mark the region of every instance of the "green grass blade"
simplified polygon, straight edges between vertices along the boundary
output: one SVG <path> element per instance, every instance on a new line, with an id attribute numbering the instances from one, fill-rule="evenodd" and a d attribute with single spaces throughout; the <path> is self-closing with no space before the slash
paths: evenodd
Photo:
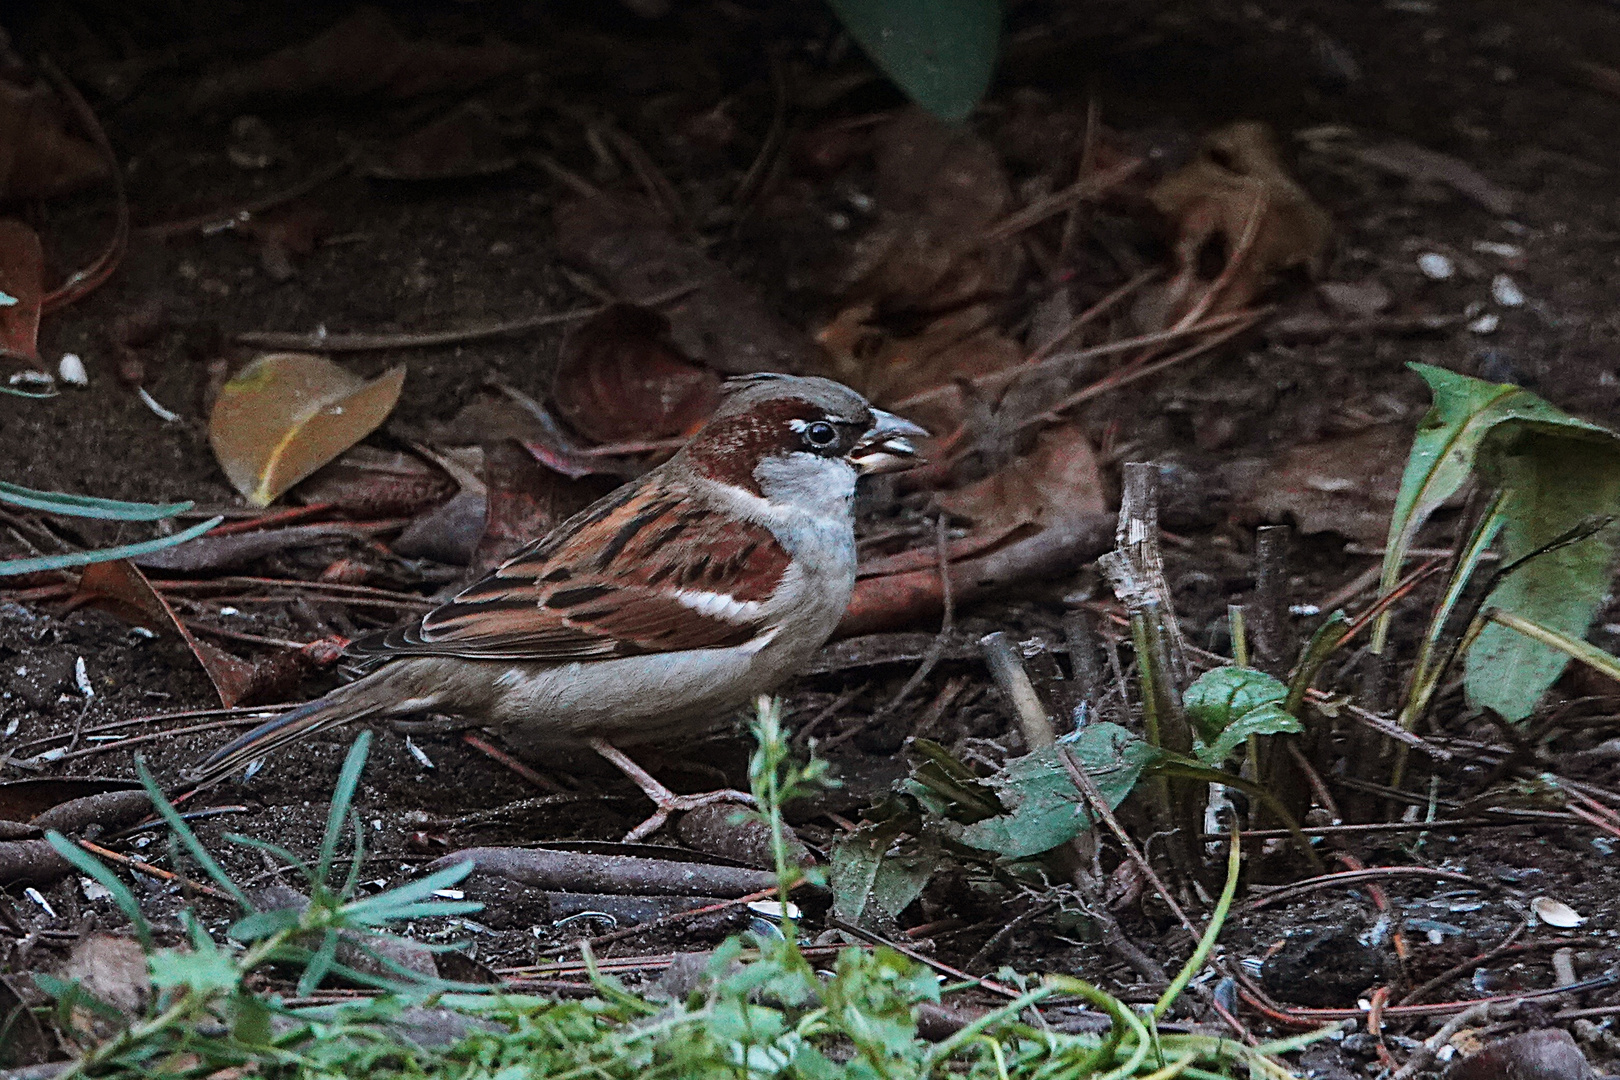
<path id="1" fill-rule="evenodd" d="M 1584 641 L 1502 610 L 1494 609 L 1486 613 L 1489 620 L 1541 643 L 1583 663 L 1611 679 L 1620 679 L 1620 659 Z"/>
<path id="2" fill-rule="evenodd" d="M 337 848 L 369 750 L 371 733 L 364 730 L 355 740 L 345 760 L 332 798 L 316 871 L 315 885 L 324 888 L 329 877 Z"/>
<path id="3" fill-rule="evenodd" d="M 245 911 L 253 911 L 254 907 L 240 888 L 222 869 L 166 797 L 146 767 L 143 757 L 137 755 L 135 759 L 136 772 L 155 808 L 169 826 L 173 834 L 208 875 L 223 889 L 232 896 Z"/>
<path id="4" fill-rule="evenodd" d="M 119 910 L 130 920 L 142 945 L 149 949 L 152 945 L 151 928 L 131 891 L 107 866 L 56 830 L 48 830 L 45 835 L 47 840 L 60 855 L 77 869 L 107 889 Z"/>
<path id="5" fill-rule="evenodd" d="M 341 910 L 345 920 L 380 921 L 390 917 L 387 913 L 413 903 L 429 899 L 436 890 L 450 887 L 467 877 L 474 868 L 474 862 L 467 860 L 450 865 L 426 877 L 366 899 L 345 904 Z"/>
<path id="6" fill-rule="evenodd" d="M 1153 1014 L 1156 1020 L 1164 1017 L 1179 995 L 1203 967 L 1212 951 L 1231 906 L 1238 884 L 1241 861 L 1239 837 L 1234 833 L 1230 846 L 1226 882 L 1222 893 L 1194 952 L 1155 1004 Z"/>
<path id="7" fill-rule="evenodd" d="M 195 502 L 189 501 L 167 504 L 156 504 L 115 500 L 56 492 L 42 491 L 0 481 L 0 502 L 59 515 L 123 521 L 152 521 L 170 518 L 193 508 Z"/>
<path id="8" fill-rule="evenodd" d="M 46 556 L 0 561 L 0 577 L 66 569 L 119 559 L 136 557 L 173 547 L 201 536 L 216 527 L 224 520 L 223 516 L 217 516 L 170 536 L 108 548 Z"/>

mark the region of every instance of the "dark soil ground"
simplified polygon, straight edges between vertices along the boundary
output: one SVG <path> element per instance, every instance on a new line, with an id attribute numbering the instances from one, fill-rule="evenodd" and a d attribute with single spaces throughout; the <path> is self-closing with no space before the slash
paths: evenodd
<path id="1" fill-rule="evenodd" d="M 1296 505 L 1259 498 L 1296 452 L 1333 482 L 1386 495 L 1428 397 L 1408 360 L 1524 385 L 1578 416 L 1620 427 L 1620 142 L 1620 97 L 1586 86 L 1571 65 L 1620 61 L 1620 9 L 1598 2 L 1095 2 L 1010 4 L 1006 51 L 990 99 L 970 123 L 1002 154 L 1017 184 L 1050 175 L 1055 133 L 1080 131 L 1093 97 L 1110 128 L 1173 157 L 1230 120 L 1260 119 L 1278 131 L 1296 176 L 1335 221 L 1324 281 L 1382 284 L 1397 316 L 1495 314 L 1494 331 L 1315 333 L 1323 302 L 1304 282 L 1283 289 L 1269 330 L 1088 404 L 1082 418 L 1114 476 L 1125 459 L 1174 463 L 1165 509 L 1170 573 L 1190 641 L 1221 650 L 1226 606 L 1253 592 L 1253 526 L 1269 519 L 1311 527 Z M 141 230 L 281 192 L 351 151 L 383 146 L 455 102 L 332 98 L 190 111 L 198 80 L 309 36 L 326 21 L 305 5 L 80 1 L 12 7 L 4 24 L 21 56 L 49 53 L 86 91 L 125 168 L 135 235 L 116 275 L 93 295 L 44 321 L 41 356 L 83 355 L 91 386 L 42 402 L 0 397 L 0 474 L 29 487 L 240 509 L 209 448 L 204 409 L 212 361 L 248 358 L 233 335 L 253 330 L 422 331 L 573 309 L 590 303 L 558 258 L 552 212 L 567 193 L 530 157 L 487 178 L 418 182 L 341 176 L 305 197 L 331 227 L 283 281 L 244 237 Z M 771 123 L 770 53 L 837 72 L 861 68 L 856 56 L 828 65 L 837 26 L 820 7 L 681 3 L 654 21 L 613 5 L 396 5 L 406 35 L 473 40 L 486 33 L 542 52 L 539 73 L 502 92 L 536 97 L 518 141 L 609 187 L 633 182 L 597 169 L 571 115 L 609 116 L 641 142 L 693 207 L 723 207 Z M 1343 848 L 1369 865 L 1425 865 L 1468 873 L 1482 888 L 1420 878 L 1391 879 L 1384 914 L 1365 891 L 1325 891 L 1237 916 L 1223 941 L 1228 955 L 1255 958 L 1349 927 L 1305 969 L 1370 966 L 1318 1001 L 1294 986 L 1295 1004 L 1348 1005 L 1379 979 L 1410 988 L 1492 947 L 1525 920 L 1530 897 L 1554 896 L 1586 916 L 1575 968 L 1586 977 L 1620 965 L 1620 870 L 1606 836 L 1564 823 L 1351 840 Z M 0 605 L 0 777 L 133 774 L 128 745 L 89 755 L 96 725 L 219 703 L 183 645 L 144 637 L 108 614 L 42 601 Z M 380 731 L 358 797 L 376 880 L 396 880 L 453 845 L 617 839 L 645 810 L 635 790 L 596 764 L 553 775 L 575 798 L 457 825 L 454 819 L 533 798 L 534 787 L 448 734 L 413 734 L 431 769 L 392 731 Z M 1096 590 L 1092 570 L 959 611 L 959 649 L 889 722 L 844 741 L 833 757 L 852 785 L 794 817 L 818 848 L 905 771 L 902 744 L 945 685 L 965 677 L 967 686 L 926 734 L 958 748 L 970 737 L 1017 748 L 1011 713 L 970 646 L 989 629 L 1058 642 L 1066 598 Z M 739 222 L 703 229 L 709 252 L 808 336 L 842 306 L 826 272 L 860 233 L 860 168 L 827 177 L 804 176 Z M 564 327 L 516 337 L 357 355 L 343 363 L 365 377 L 407 363 L 405 396 L 375 445 L 435 442 L 493 375 L 544 399 Z M 260 857 L 219 841 L 230 830 L 313 852 L 350 733 L 317 737 L 203 798 L 240 811 L 198 824 L 236 875 L 269 880 Z M 240 633 L 301 641 L 388 624 L 399 611 L 332 598 L 248 602 L 226 588 L 183 613 Z M 69 879 L 40 891 L 55 916 L 14 887 L 0 899 L 21 931 L 0 931 L 12 971 L 54 965 L 89 921 L 116 926 L 116 914 Z M 977 964 L 1073 972 L 1131 996 L 1137 979 L 1072 919 L 1033 917 Z M 821 739 L 863 723 L 908 677 L 908 663 L 830 670 L 787 687 L 790 729 L 816 718 Z M 1289 595 L 1303 636 L 1318 605 L 1377 562 L 1378 538 L 1322 526 L 1294 542 Z M 462 573 L 342 540 L 261 560 L 241 573 L 310 580 L 341 556 L 369 562 L 372 584 L 430 595 Z M 1008 918 L 942 883 L 894 929 L 955 921 L 913 943 L 956 965 L 970 961 Z M 40 232 L 60 273 L 94 258 L 110 225 L 109 196 L 95 192 L 13 208 Z M 1494 213 L 1441 180 L 1400 177 L 1346 150 L 1401 140 L 1454 156 L 1513 199 Z M 1600 686 L 1547 749 L 1587 782 L 1614 786 L 1613 711 Z M 476 958 L 492 967 L 531 963 L 537 951 L 601 927 L 531 925 L 519 910 L 471 932 Z M 678 789 L 746 783 L 746 741 L 729 729 L 654 768 Z M 1490 988 L 1551 986 L 1548 952 L 1527 951 L 1464 970 L 1429 1000 L 1463 999 Z M 1407 779 L 1418 806 L 1475 792 L 1495 759 L 1482 751 Z M 119 334 L 134 319 L 157 326 L 140 344 L 147 390 L 181 419 L 163 422 L 116 376 Z M 1169 963 L 1187 953 L 1168 913 L 1151 899 L 1121 915 L 1127 934 Z M 138 749 L 165 780 L 228 737 L 223 730 L 148 741 Z M 828 106 L 793 118 L 797 129 L 902 104 L 889 86 L 871 78 Z M 607 956 L 702 947 L 729 928 L 718 924 L 604 946 Z M 1377 1072 L 1376 1045 L 1352 1041 L 1310 1059 L 1317 1077 Z M 664 129 L 724 100 L 735 132 L 703 148 Z M 1478 747 L 1503 740 L 1451 698 L 1434 733 Z M 275 148 L 268 168 L 242 168 L 243 115 L 260 117 Z M 55 736 L 78 730 L 73 757 L 22 767 Z M 1491 279 L 1507 272 L 1528 298 L 1520 307 L 1492 302 Z M 1361 655 L 1323 682 L 1357 691 L 1371 666 Z M 1549 1005 L 1546 1013 L 1620 1003 L 1611 988 Z M 1458 269 L 1448 281 L 1425 278 L 1421 253 L 1447 254 Z M 89 544 L 127 539 L 112 528 L 75 526 L 68 539 Z M 0 553 L 21 555 L 24 529 L 8 511 Z M 1380 431 L 1348 465 L 1334 439 Z M 124 849 L 163 862 L 165 845 L 140 838 Z M 288 697 L 314 696 L 334 678 L 311 674 Z M 1360 793 L 1360 820 L 1383 820 L 1388 808 Z M 216 639 L 249 659 L 269 651 L 241 640 Z M 96 696 L 87 701 L 74 679 L 81 658 Z M 1388 935 L 1402 926 L 1408 954 L 1398 960 Z M 1422 1038 L 1426 1021 L 1401 1021 L 1394 1031 Z M 180 899 L 144 877 L 159 907 Z M 1620 647 L 1620 625 L 1593 638 Z"/>

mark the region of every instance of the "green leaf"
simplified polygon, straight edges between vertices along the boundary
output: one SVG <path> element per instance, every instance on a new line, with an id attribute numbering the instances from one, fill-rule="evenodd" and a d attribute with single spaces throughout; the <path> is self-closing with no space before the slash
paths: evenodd
<path id="1" fill-rule="evenodd" d="M 424 878 L 405 884 L 383 893 L 344 905 L 340 910 L 344 923 L 376 925 L 394 918 L 396 912 L 407 909 L 418 902 L 427 900 L 435 891 L 455 885 L 474 870 L 474 864 L 470 859 L 452 864 Z"/>
<path id="2" fill-rule="evenodd" d="M 313 885 L 320 888 L 326 887 L 338 843 L 368 754 L 371 738 L 370 731 L 362 731 L 351 746 L 344 763 L 332 798 Z"/>
<path id="3" fill-rule="evenodd" d="M 1001 20 L 1000 0 L 828 0 L 844 26 L 883 72 L 912 100 L 944 121 L 959 121 L 971 114 L 988 88 L 997 57 Z"/>
<path id="4" fill-rule="evenodd" d="M 1031 857 L 1063 844 L 1093 827 L 1084 797 L 1074 785 L 1058 757 L 1057 747 L 1050 747 L 1008 762 L 1001 774 L 990 779 L 1011 811 L 961 828 L 957 838 L 970 846 L 1010 859 Z M 1096 783 L 1108 806 L 1115 807 L 1130 793 L 1143 769 L 1158 756 L 1154 749 L 1119 725 L 1098 722 L 1058 741 L 1066 746 Z"/>
<path id="5" fill-rule="evenodd" d="M 244 892 L 223 870 L 164 794 L 147 768 L 143 757 L 137 754 L 135 761 L 137 775 L 147 792 L 154 807 L 167 824 L 174 836 L 212 879 L 236 900 L 243 910 L 250 911 L 254 909 Z"/>
<path id="6" fill-rule="evenodd" d="M 271 1012 L 256 995 L 249 993 L 237 993 L 229 1001 L 232 1020 L 232 1035 L 238 1042 L 251 1046 L 267 1046 L 272 1037 Z"/>
<path id="7" fill-rule="evenodd" d="M 332 968 L 335 961 L 335 954 L 340 938 L 336 930 L 327 930 L 324 935 L 319 948 L 310 959 L 301 974 L 297 987 L 297 994 L 304 997 L 311 995 Z"/>
<path id="8" fill-rule="evenodd" d="M 1263 705 L 1280 703 L 1288 697 L 1288 689 L 1282 682 L 1263 672 L 1251 668 L 1229 665 L 1206 672 L 1189 686 L 1183 696 L 1184 709 L 1206 741 L 1214 740 L 1238 719 Z"/>
<path id="9" fill-rule="evenodd" d="M 107 889 L 119 910 L 130 920 L 138 938 L 143 945 L 151 945 L 151 927 L 132 892 L 106 865 L 60 833 L 54 830 L 47 830 L 44 837 L 60 855 L 77 869 Z"/>
<path id="10" fill-rule="evenodd" d="M 189 987 L 193 992 L 204 995 L 219 992 L 234 993 L 240 985 L 241 974 L 229 955 L 216 947 L 191 951 L 182 951 L 169 949 L 157 950 L 148 955 L 148 968 L 153 986 L 160 989 L 174 989 Z"/>
<path id="11" fill-rule="evenodd" d="M 1250 736 L 1302 732 L 1303 728 L 1299 721 L 1273 700 L 1246 712 L 1222 729 L 1211 744 L 1194 749 L 1197 758 L 1206 764 L 1217 768 L 1227 761 Z"/>
<path id="12" fill-rule="evenodd" d="M 167 504 L 130 502 L 63 493 L 42 491 L 0 481 L 0 502 L 61 515 L 124 521 L 150 521 L 170 518 L 193 508 L 195 504 L 190 501 Z"/>
<path id="13" fill-rule="evenodd" d="M 1414 363 L 1407 365 L 1429 383 L 1435 401 L 1419 425 L 1401 483 L 1389 529 L 1381 579 L 1381 592 L 1387 592 L 1398 582 L 1406 554 L 1418 532 L 1434 510 L 1455 494 L 1473 469 L 1483 440 L 1503 421 L 1514 419 L 1573 425 L 1598 433 L 1604 429 L 1577 421 L 1520 387 L 1486 382 L 1429 365 Z M 1380 619 L 1373 640 L 1373 651 L 1382 651 L 1388 625 L 1388 614 Z"/>
<path id="14" fill-rule="evenodd" d="M 1522 388 L 1490 383 L 1416 363 L 1411 367 L 1429 383 L 1435 399 L 1415 438 L 1390 527 L 1383 570 L 1383 587 L 1386 592 L 1396 583 L 1407 551 L 1426 518 L 1459 488 L 1473 470 L 1500 490 L 1503 556 L 1512 563 L 1578 526 L 1587 516 L 1620 514 L 1620 435 L 1568 415 Z M 1541 554 L 1496 586 L 1487 603 L 1565 634 L 1584 636 L 1606 590 L 1617 543 L 1613 534 L 1603 534 Z M 1470 701 L 1514 721 L 1525 718 L 1567 663 L 1567 657 L 1545 644 L 1491 624 L 1468 652 L 1465 683 Z M 1388 621 L 1381 618 L 1372 647 L 1381 650 Z"/>
<path id="15" fill-rule="evenodd" d="M 916 768 L 902 787 L 933 812 L 962 823 L 970 824 L 1002 812 L 1004 808 L 997 800 L 991 787 L 937 743 L 926 739 L 913 739 L 908 746 L 926 759 Z"/>
<path id="16" fill-rule="evenodd" d="M 1501 542 L 1504 560 L 1512 563 L 1597 514 L 1620 515 L 1620 437 L 1567 417 L 1568 423 L 1501 425 L 1488 441 L 1480 456 L 1481 472 L 1503 489 Z M 1489 595 L 1485 603 L 1574 638 L 1584 637 L 1608 590 L 1619 534 L 1607 528 L 1593 536 L 1539 555 L 1506 577 Z M 1526 718 L 1569 661 L 1565 653 L 1495 623 L 1485 628 L 1466 656 L 1465 685 L 1471 705 L 1490 708 L 1512 722 Z"/>
<path id="17" fill-rule="evenodd" d="M 274 910 L 258 912 L 245 916 L 230 926 L 226 932 L 227 937 L 237 941 L 247 942 L 269 937 L 280 932 L 298 927 L 303 913 L 297 908 L 289 907 Z"/>
<path id="18" fill-rule="evenodd" d="M 170 536 L 103 549 L 29 558 L 0 561 L 0 577 L 51 571 L 140 556 L 179 545 L 200 536 L 214 528 L 224 520 L 223 516 L 217 516 Z"/>
<path id="19" fill-rule="evenodd" d="M 1380 584 L 1381 592 L 1388 592 L 1398 582 L 1407 551 L 1427 518 L 1459 489 L 1472 471 L 1478 447 L 1490 429 L 1501 417 L 1495 413 L 1526 392 L 1515 386 L 1485 382 L 1425 364 L 1411 363 L 1409 367 L 1429 383 L 1434 403 L 1420 423 L 1408 459 L 1390 523 Z M 1388 613 L 1377 623 L 1371 648 L 1381 653 L 1387 633 Z"/>

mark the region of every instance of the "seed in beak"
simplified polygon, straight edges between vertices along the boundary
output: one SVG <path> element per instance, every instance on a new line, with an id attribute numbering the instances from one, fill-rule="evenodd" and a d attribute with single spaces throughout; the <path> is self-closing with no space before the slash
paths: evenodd
<path id="1" fill-rule="evenodd" d="M 851 452 L 850 459 L 863 475 L 896 471 L 910 467 L 918 462 L 918 451 L 911 439 L 928 436 L 928 432 L 917 424 L 888 412 L 874 409 L 872 427 Z"/>

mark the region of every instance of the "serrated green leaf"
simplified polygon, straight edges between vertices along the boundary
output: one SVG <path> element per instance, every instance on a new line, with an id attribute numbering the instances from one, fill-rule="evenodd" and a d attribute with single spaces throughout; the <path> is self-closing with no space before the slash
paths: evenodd
<path id="1" fill-rule="evenodd" d="M 1237 720 L 1263 705 L 1278 703 L 1286 699 L 1289 690 L 1281 681 L 1263 672 L 1251 668 L 1229 665 L 1204 673 L 1188 687 L 1183 696 L 1184 709 L 1206 742 L 1215 740 Z"/>
<path id="2" fill-rule="evenodd" d="M 1303 726 L 1276 701 L 1269 701 L 1246 712 L 1222 729 L 1211 744 L 1194 749 L 1197 758 L 1206 764 L 1218 768 L 1251 736 L 1302 732 Z"/>
<path id="3" fill-rule="evenodd" d="M 156 950 L 147 956 L 148 968 L 153 986 L 159 989 L 175 989 L 186 987 L 199 994 L 209 994 L 219 992 L 234 993 L 240 985 L 241 973 L 229 955 L 216 947 L 185 952 L 169 949 Z"/>
<path id="4" fill-rule="evenodd" d="M 828 0 L 844 26 L 883 72 L 911 99 L 944 121 L 959 121 L 971 114 L 988 88 L 997 57 L 1001 22 L 1000 0 Z"/>
<path id="5" fill-rule="evenodd" d="M 1572 419 L 1569 424 L 1502 424 L 1491 436 L 1480 455 L 1480 471 L 1503 490 L 1501 542 L 1505 561 L 1517 560 L 1581 524 L 1589 515 L 1620 515 L 1620 437 Z M 1584 637 L 1608 590 L 1619 536 L 1611 528 L 1538 556 L 1508 576 L 1492 592 L 1485 603 L 1574 638 Z M 1569 662 L 1565 653 L 1494 623 L 1485 628 L 1466 656 L 1465 685 L 1471 705 L 1490 708 L 1511 722 L 1525 719 Z"/>
<path id="6" fill-rule="evenodd" d="M 1002 773 L 990 780 L 1009 812 L 964 827 L 956 834 L 961 843 L 1014 860 L 1039 854 L 1067 842 L 1093 826 L 1083 795 L 1074 785 L 1057 756 L 1058 747 L 1050 747 L 1008 762 Z M 1081 767 L 1093 778 L 1109 807 L 1116 807 L 1130 793 L 1143 769 L 1158 756 L 1153 748 L 1119 725 L 1098 722 L 1059 742 L 1073 753 Z"/>

